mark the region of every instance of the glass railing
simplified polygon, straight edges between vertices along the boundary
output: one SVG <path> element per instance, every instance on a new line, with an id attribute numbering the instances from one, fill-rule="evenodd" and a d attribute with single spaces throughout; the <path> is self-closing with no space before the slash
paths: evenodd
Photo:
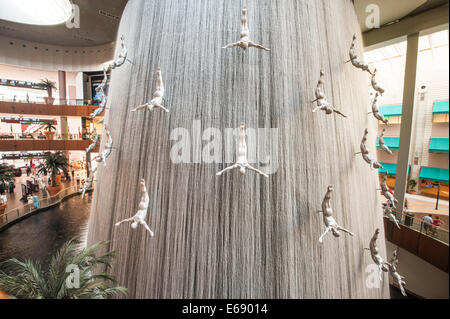
<path id="1" fill-rule="evenodd" d="M 449 231 L 441 227 L 437 227 L 431 224 L 425 223 L 422 218 L 415 217 L 416 213 L 412 211 L 403 212 L 395 211 L 394 210 L 394 214 L 400 224 L 404 226 L 419 232 L 425 235 L 448 244 L 449 244 Z"/>
<path id="2" fill-rule="evenodd" d="M 39 203 L 37 207 L 35 207 L 35 204 L 28 204 L 15 208 L 4 213 L 0 215 L 0 228 L 1 228 L 14 221 L 22 217 L 30 214 L 38 210 L 47 208 L 54 205 L 60 203 L 64 199 L 69 196 L 75 194 L 80 194 L 79 190 L 76 186 L 72 186 L 64 189 L 55 195 L 48 197 L 39 199 Z"/>
<path id="3" fill-rule="evenodd" d="M 44 97 L 36 97 L 30 98 L 6 95 L 0 95 L 0 101 L 9 102 L 25 103 L 40 104 L 47 104 Z M 83 99 L 60 99 L 55 97 L 53 105 L 69 105 L 73 106 L 94 105 L 98 105 L 101 103 L 98 101 Z"/>
<path id="4" fill-rule="evenodd" d="M 45 140 L 47 139 L 45 135 L 44 134 L 40 135 L 33 134 L 33 135 L 29 134 L 17 133 L 8 133 L 0 132 L 0 140 Z M 79 134 L 68 134 L 66 139 L 60 134 L 54 134 L 53 139 L 54 140 L 90 140 L 92 135 L 88 134 L 81 135 Z"/>

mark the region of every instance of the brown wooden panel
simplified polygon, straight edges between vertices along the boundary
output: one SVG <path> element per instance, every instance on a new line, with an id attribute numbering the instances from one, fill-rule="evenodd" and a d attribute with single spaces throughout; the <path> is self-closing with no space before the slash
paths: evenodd
<path id="1" fill-rule="evenodd" d="M 420 233 L 414 230 L 407 227 L 401 225 L 401 229 L 397 229 L 393 231 L 392 235 L 392 239 L 391 242 L 395 244 L 416 255 L 418 255 L 418 246 L 419 238 L 421 235 Z"/>
<path id="2" fill-rule="evenodd" d="M 428 236 L 422 235 L 419 241 L 418 250 L 418 256 L 442 270 L 448 272 L 449 252 L 449 246 L 443 243 Z"/>
<path id="3" fill-rule="evenodd" d="M 83 151 L 90 145 L 91 141 L 83 140 L 0 140 L 0 151 L 4 152 L 11 151 L 42 151 L 53 150 L 78 150 Z M 98 148 L 93 150 L 98 152 Z"/>
<path id="4" fill-rule="evenodd" d="M 449 269 L 449 246 L 446 244 L 431 237 L 422 234 L 414 230 L 400 224 L 401 229 L 399 229 L 394 225 L 395 224 L 384 217 L 385 233 L 386 240 L 412 253 L 440 269 L 448 273 Z"/>
<path id="5" fill-rule="evenodd" d="M 82 116 L 86 117 L 90 115 L 98 106 L 91 106 L 85 105 L 81 106 L 71 105 L 56 105 L 44 104 L 30 103 L 10 102 L 0 101 L 0 113 L 13 114 L 41 115 L 62 116 Z"/>

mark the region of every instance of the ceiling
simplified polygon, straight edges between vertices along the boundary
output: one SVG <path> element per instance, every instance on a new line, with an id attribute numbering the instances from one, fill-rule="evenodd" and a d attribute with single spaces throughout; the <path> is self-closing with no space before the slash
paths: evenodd
<path id="1" fill-rule="evenodd" d="M 72 0 L 73 3 L 79 6 L 80 10 L 80 28 L 67 28 L 65 24 L 53 26 L 35 26 L 16 23 L 0 20 L 0 34 L 7 37 L 54 45 L 83 47 L 88 46 L 95 46 L 110 43 L 115 40 L 120 18 L 128 0 Z M 416 14 L 433 8 L 449 2 L 446 0 L 354 0 L 355 8 L 363 32 L 368 30 L 365 21 L 368 15 L 365 10 L 369 4 L 377 4 L 380 8 L 380 24 L 383 25 L 390 23 L 407 16 Z"/>
<path id="2" fill-rule="evenodd" d="M 110 43 L 115 41 L 120 19 L 126 4 L 129 0 L 72 0 L 72 3 L 78 5 L 80 12 L 80 28 L 67 28 L 65 24 L 53 26 L 39 26 L 29 25 L 0 20 L 0 35 L 12 38 L 53 45 L 85 47 L 94 46 Z"/>
<path id="3" fill-rule="evenodd" d="M 371 4 L 375 4 L 379 6 L 380 10 L 380 25 L 382 26 L 396 21 L 397 20 L 413 15 L 438 7 L 449 2 L 449 0 L 377 0 L 354 0 L 354 5 L 360 24 L 362 32 L 368 31 L 369 29 L 366 25 L 365 21 L 369 14 L 365 11 L 367 6 Z"/>

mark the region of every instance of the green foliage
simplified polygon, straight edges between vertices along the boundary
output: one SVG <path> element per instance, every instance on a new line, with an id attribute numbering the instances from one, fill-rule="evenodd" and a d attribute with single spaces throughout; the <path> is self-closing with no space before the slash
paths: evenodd
<path id="1" fill-rule="evenodd" d="M 413 179 L 411 179 L 410 181 L 409 179 L 408 186 L 410 191 L 413 191 L 417 185 L 417 181 Z"/>
<path id="2" fill-rule="evenodd" d="M 61 170 L 66 173 L 68 172 L 68 168 L 69 164 L 67 159 L 62 152 L 50 153 L 52 152 L 46 152 L 43 158 L 44 160 L 44 166 L 38 171 L 40 172 L 44 172 L 44 168 L 51 174 L 52 182 L 52 187 L 56 187 L 56 176 L 59 172 Z"/>
<path id="3" fill-rule="evenodd" d="M 11 181 L 14 182 L 15 178 L 14 174 L 14 170 L 8 166 L 4 164 L 0 164 L 0 184 L 3 184 L 11 182 Z"/>
<path id="4" fill-rule="evenodd" d="M 47 132 L 51 132 L 52 130 L 56 131 L 58 129 L 51 123 L 47 123 L 44 128 L 44 130 L 49 131 Z"/>
<path id="5" fill-rule="evenodd" d="M 95 244 L 80 251 L 76 248 L 79 243 L 74 240 L 70 240 L 64 244 L 52 258 L 46 272 L 39 263 L 30 260 L 20 261 L 16 259 L 10 259 L 4 262 L 5 271 L 0 271 L 0 288 L 6 292 L 7 294 L 19 299 L 103 299 L 112 297 L 119 294 L 126 297 L 127 289 L 119 286 L 115 287 L 111 287 L 115 280 L 107 271 L 114 257 L 114 252 L 109 252 L 100 256 L 96 256 L 95 252 L 108 242 L 100 242 Z M 79 286 L 71 289 L 66 283 L 70 279 L 71 273 L 67 267 L 73 265 L 77 266 L 79 270 Z M 98 274 L 93 274 L 94 267 L 104 264 L 105 272 Z"/>
<path id="6" fill-rule="evenodd" d="M 49 98 L 50 97 L 52 97 L 52 89 L 53 89 L 57 90 L 56 85 L 56 83 L 52 81 L 47 78 L 45 79 L 41 79 L 41 82 L 39 83 L 42 88 L 43 89 L 47 90 Z"/>

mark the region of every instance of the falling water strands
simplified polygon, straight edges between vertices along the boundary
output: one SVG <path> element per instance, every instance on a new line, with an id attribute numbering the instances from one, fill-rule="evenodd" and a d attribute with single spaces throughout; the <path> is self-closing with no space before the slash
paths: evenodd
<path id="1" fill-rule="evenodd" d="M 118 33 L 126 35 L 135 67 L 119 69 L 120 81 L 113 78 L 108 96 L 108 119 L 115 144 L 121 151 L 112 163 L 98 172 L 99 178 L 93 198 L 88 243 L 109 238 L 111 250 L 117 251 L 117 263 L 112 272 L 130 291 L 129 297 L 153 298 L 302 298 L 385 297 L 389 295 L 387 283 L 379 289 L 363 288 L 365 262 L 361 263 L 361 244 L 374 227 L 382 227 L 379 196 L 373 190 L 378 177 L 364 165 L 349 163 L 348 156 L 359 137 L 354 133 L 364 129 L 366 117 L 360 106 L 367 102 L 365 78 L 357 72 L 335 71 L 342 62 L 341 52 L 348 51 L 344 41 L 359 27 L 350 2 L 345 0 L 304 2 L 263 0 L 249 3 L 250 25 L 266 25 L 268 31 L 257 35 L 258 42 L 272 46 L 271 54 L 255 50 L 219 50 L 217 43 L 228 43 L 228 35 L 240 4 L 228 1 L 186 0 L 186 9 L 182 13 L 172 8 L 180 4 L 175 0 L 136 1 L 128 2 Z M 249 127 L 270 127 L 280 130 L 275 145 L 278 172 L 271 174 L 270 183 L 256 174 L 229 174 L 213 178 L 224 162 L 204 163 L 202 159 L 179 163 L 171 162 L 171 135 L 176 130 L 187 132 L 197 119 L 204 128 L 227 129 L 242 121 Z M 320 233 L 312 220 L 321 196 L 317 191 L 331 182 L 336 186 L 334 218 L 357 234 L 351 241 L 347 236 L 321 246 L 316 243 Z M 333 75 L 329 91 L 330 100 L 342 106 L 355 120 L 353 126 L 338 126 L 333 117 L 318 117 L 311 112 L 300 112 L 308 107 L 312 89 L 307 79 L 314 78 L 320 68 Z M 130 117 L 129 101 L 146 101 L 147 88 L 155 86 L 151 74 L 156 67 L 163 69 L 170 94 L 171 114 L 164 123 L 159 114 L 136 113 Z M 152 214 L 152 224 L 158 231 L 158 240 L 147 241 L 147 232 L 130 232 L 128 227 L 115 227 L 116 222 L 135 213 L 140 184 L 134 182 L 144 177 L 152 198 L 146 206 Z M 190 135 L 185 146 L 194 154 L 198 148 Z M 330 22 L 327 28 L 317 20 Z M 369 130 L 374 131 L 373 123 L 368 123 Z M 163 11 L 165 23 L 159 23 Z M 343 255 L 342 262 L 334 262 Z M 343 27 L 342 20 L 350 22 Z"/>

